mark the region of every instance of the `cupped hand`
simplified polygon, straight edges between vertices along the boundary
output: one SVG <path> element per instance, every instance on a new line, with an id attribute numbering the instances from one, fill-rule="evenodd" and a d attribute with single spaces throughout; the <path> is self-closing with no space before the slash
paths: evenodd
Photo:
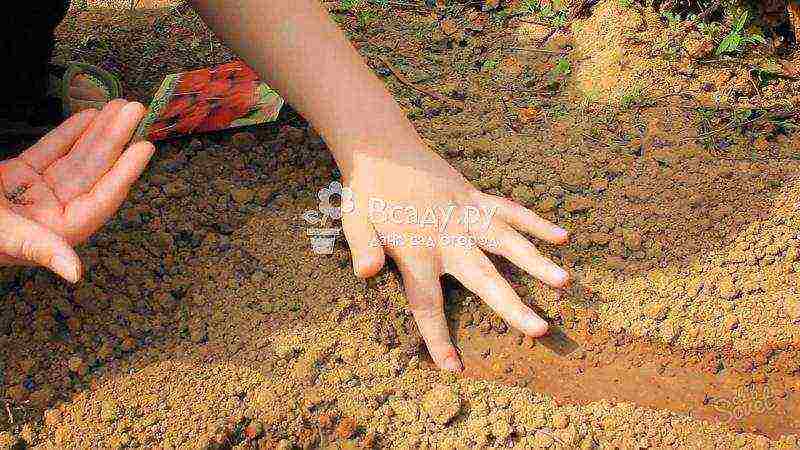
<path id="1" fill-rule="evenodd" d="M 117 99 L 110 102 L 100 111 L 87 110 L 71 117 L 16 158 L 0 162 L 0 265 L 39 265 L 47 267 L 70 282 L 77 282 L 81 276 L 80 260 L 72 247 L 84 241 L 95 232 L 115 213 L 126 197 L 131 186 L 142 173 L 154 152 L 153 146 L 148 142 L 140 142 L 125 148 L 144 113 L 142 104 Z"/>
<path id="2" fill-rule="evenodd" d="M 547 323 L 522 302 L 511 286 L 499 273 L 484 252 L 501 255 L 534 276 L 554 287 L 562 287 L 568 280 L 568 273 L 540 254 L 518 230 L 555 244 L 567 242 L 567 232 L 512 201 L 480 192 L 443 159 L 420 143 L 402 151 L 356 152 L 343 166 L 343 182 L 353 190 L 353 205 L 343 204 L 343 228 L 351 250 L 355 273 L 364 278 L 378 273 L 384 262 L 384 253 L 393 258 L 400 270 L 411 309 L 421 334 L 435 363 L 443 369 L 461 371 L 462 363 L 451 341 L 444 312 L 440 276 L 448 273 L 479 296 L 510 325 L 527 335 L 536 337 L 547 333 Z"/>

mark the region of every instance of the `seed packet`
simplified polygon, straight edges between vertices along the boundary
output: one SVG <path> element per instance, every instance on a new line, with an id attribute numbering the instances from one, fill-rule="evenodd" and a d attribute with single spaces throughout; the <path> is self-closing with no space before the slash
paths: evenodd
<path id="1" fill-rule="evenodd" d="M 144 118 L 140 124 L 136 134 L 137 140 L 144 139 L 155 141 L 181 136 L 276 121 L 284 100 L 266 84 L 260 81 L 256 72 L 240 60 L 214 67 L 173 74 L 166 77 L 155 95 Z"/>

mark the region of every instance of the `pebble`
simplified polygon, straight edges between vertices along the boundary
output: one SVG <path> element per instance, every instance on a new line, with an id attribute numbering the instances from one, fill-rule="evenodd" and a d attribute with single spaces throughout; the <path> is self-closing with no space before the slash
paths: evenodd
<path id="1" fill-rule="evenodd" d="M 82 358 L 75 356 L 68 358 L 67 364 L 70 371 L 79 375 L 84 375 L 86 371 L 86 366 Z"/>
<path id="2" fill-rule="evenodd" d="M 723 328 L 726 330 L 731 331 L 735 329 L 738 325 L 739 323 L 739 318 L 733 315 L 726 315 L 725 318 Z"/>
<path id="3" fill-rule="evenodd" d="M 517 39 L 520 45 L 524 45 L 533 44 L 540 45 L 540 41 L 547 37 L 549 34 L 551 29 L 545 25 L 529 22 L 522 22 L 517 29 Z"/>
<path id="4" fill-rule="evenodd" d="M 255 195 L 254 190 L 247 188 L 237 188 L 231 191 L 231 197 L 236 203 L 240 205 L 248 203 L 254 199 Z"/>
<path id="5" fill-rule="evenodd" d="M 50 408 L 45 411 L 43 416 L 45 425 L 48 427 L 54 427 L 61 422 L 62 418 L 62 414 L 60 410 L 54 408 Z"/>
<path id="6" fill-rule="evenodd" d="M 800 299 L 794 295 L 790 296 L 786 296 L 784 299 L 784 308 L 790 320 L 794 322 L 800 321 Z"/>
<path id="7" fill-rule="evenodd" d="M 100 418 L 105 422 L 112 422 L 116 420 L 118 415 L 118 408 L 115 402 L 111 400 L 105 400 L 101 403 Z"/>
<path id="8" fill-rule="evenodd" d="M 554 429 L 564 429 L 568 426 L 569 422 L 569 415 L 562 413 L 556 413 L 552 419 Z"/>
<path id="9" fill-rule="evenodd" d="M 534 444 L 535 448 L 548 448 L 552 445 L 554 441 L 552 437 L 549 433 L 546 433 L 542 431 L 537 431 L 534 437 Z"/>
<path id="10" fill-rule="evenodd" d="M 664 319 L 666 315 L 668 310 L 667 306 L 661 303 L 653 303 L 646 308 L 645 312 L 646 316 L 654 320 L 658 321 Z"/>
<path id="11" fill-rule="evenodd" d="M 596 245 L 603 246 L 608 244 L 612 238 L 611 234 L 599 232 L 594 232 L 589 235 L 589 240 Z"/>
<path id="12" fill-rule="evenodd" d="M 640 250 L 642 243 L 642 235 L 638 231 L 633 230 L 629 231 L 623 231 L 623 241 L 626 247 L 633 251 Z"/>
<path id="13" fill-rule="evenodd" d="M 729 300 L 735 297 L 741 293 L 741 288 L 735 285 L 731 277 L 729 276 L 724 276 L 718 283 L 717 287 L 719 295 L 724 298 Z"/>
<path id="14" fill-rule="evenodd" d="M 557 202 L 554 198 L 550 197 L 546 197 L 539 202 L 536 207 L 538 211 L 543 213 L 550 212 L 556 209 Z"/>
<path id="15" fill-rule="evenodd" d="M 565 200 L 564 207 L 567 212 L 572 213 L 578 213 L 586 211 L 594 207 L 594 202 L 591 198 L 584 196 L 570 196 Z"/>
<path id="16" fill-rule="evenodd" d="M 511 195 L 513 199 L 519 203 L 525 206 L 531 206 L 536 203 L 537 195 L 529 186 L 525 185 L 518 185 L 513 188 Z"/>
<path id="17" fill-rule="evenodd" d="M 357 425 L 356 420 L 351 417 L 344 417 L 339 423 L 336 428 L 336 432 L 337 436 L 341 439 L 348 439 L 353 436 L 356 430 Z"/>
<path id="18" fill-rule="evenodd" d="M 422 402 L 422 408 L 434 422 L 440 425 L 444 425 L 454 418 L 461 411 L 462 402 L 459 396 L 450 386 L 444 385 L 436 385 L 429 391 L 425 395 Z"/>
<path id="19" fill-rule="evenodd" d="M 164 185 L 164 192 L 167 197 L 175 199 L 182 198 L 189 194 L 191 190 L 191 188 L 186 182 L 181 179 L 179 179 Z"/>
<path id="20" fill-rule="evenodd" d="M 10 450 L 20 448 L 22 444 L 18 436 L 16 436 L 6 431 L 2 431 L 4 432 L 0 432 L 0 450 Z"/>
<path id="21" fill-rule="evenodd" d="M 256 144 L 257 140 L 254 134 L 250 132 L 237 132 L 232 136 L 231 141 L 232 145 L 241 150 L 248 150 Z"/>
<path id="22" fill-rule="evenodd" d="M 254 420 L 244 429 L 244 434 L 248 439 L 253 440 L 259 438 L 263 434 L 264 430 L 263 424 L 259 420 Z"/>

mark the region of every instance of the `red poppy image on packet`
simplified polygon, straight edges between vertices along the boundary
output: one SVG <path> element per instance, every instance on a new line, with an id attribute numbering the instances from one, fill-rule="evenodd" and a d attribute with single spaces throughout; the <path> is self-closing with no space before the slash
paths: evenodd
<path id="1" fill-rule="evenodd" d="M 259 79 L 255 71 L 240 61 L 236 61 L 215 67 L 174 74 L 167 76 L 156 93 L 151 103 L 147 114 L 140 125 L 137 136 L 152 141 L 156 141 L 179 136 L 271 122 L 276 120 L 284 101 L 277 93 Z"/>

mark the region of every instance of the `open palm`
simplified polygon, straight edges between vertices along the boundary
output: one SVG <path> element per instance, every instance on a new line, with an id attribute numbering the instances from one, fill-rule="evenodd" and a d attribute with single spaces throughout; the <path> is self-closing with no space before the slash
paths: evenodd
<path id="1" fill-rule="evenodd" d="M 143 171 L 154 151 L 153 146 L 147 142 L 137 143 L 125 148 L 144 112 L 143 105 L 114 99 L 100 111 L 88 110 L 73 116 L 16 158 L 0 162 L 0 231 L 0 264 L 30 264 L 47 266 L 69 281 L 77 281 L 80 277 L 80 263 L 71 247 L 84 241 L 101 227 L 117 210 L 126 197 L 130 187 Z"/>

